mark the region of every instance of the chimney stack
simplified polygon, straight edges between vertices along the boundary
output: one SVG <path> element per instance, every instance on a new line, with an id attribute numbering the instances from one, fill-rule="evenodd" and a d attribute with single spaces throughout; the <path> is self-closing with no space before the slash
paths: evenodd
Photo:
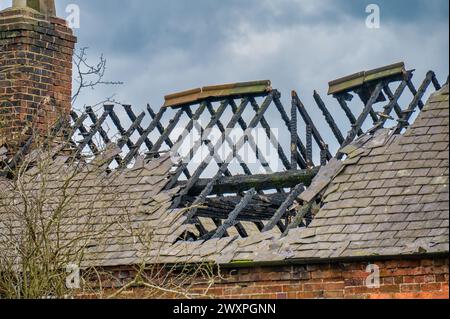
<path id="1" fill-rule="evenodd" d="M 0 146 L 5 145 L 15 148 L 25 142 L 31 133 L 46 134 L 61 117 L 69 117 L 71 107 L 72 81 L 72 60 L 76 39 L 65 20 L 55 17 L 55 7 L 54 0 L 13 0 L 13 6 L 0 12 Z"/>

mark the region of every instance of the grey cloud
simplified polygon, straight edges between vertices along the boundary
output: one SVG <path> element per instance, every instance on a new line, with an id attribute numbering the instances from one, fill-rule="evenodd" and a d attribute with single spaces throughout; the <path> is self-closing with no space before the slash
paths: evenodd
<path id="1" fill-rule="evenodd" d="M 353 72 L 403 60 L 411 68 L 417 68 L 417 81 L 421 80 L 429 68 L 435 70 L 442 82 L 448 76 L 448 17 L 442 12 L 448 12 L 448 0 L 421 0 L 373 1 L 379 3 L 382 15 L 382 25 L 380 30 L 370 30 L 365 27 L 365 6 L 372 1 L 351 0 L 347 1 L 326 0 L 318 1 L 307 0 L 191 1 L 154 1 L 134 0 L 125 2 L 116 0 L 78 1 L 61 1 L 60 12 L 66 3 L 75 2 L 80 4 L 82 11 L 81 29 L 77 30 L 80 46 L 90 46 L 93 58 L 102 51 L 108 59 L 108 79 L 125 81 L 124 86 L 115 88 L 103 87 L 84 95 L 79 102 L 91 104 L 116 91 L 119 100 L 142 108 L 147 101 L 156 107 L 162 104 L 164 94 L 201 85 L 259 79 L 271 79 L 275 87 L 281 91 L 287 107 L 291 88 L 298 90 L 308 108 L 316 110 L 311 93 L 315 89 L 325 96 L 328 81 Z M 334 101 L 324 97 L 345 133 L 349 122 L 341 116 Z M 322 120 L 319 112 L 311 112 L 317 121 Z"/>

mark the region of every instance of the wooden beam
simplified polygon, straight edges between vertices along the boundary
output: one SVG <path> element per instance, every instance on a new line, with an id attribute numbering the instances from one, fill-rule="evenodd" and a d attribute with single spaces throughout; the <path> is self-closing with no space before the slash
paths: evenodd
<path id="1" fill-rule="evenodd" d="M 289 129 L 291 136 L 291 164 L 290 169 L 292 170 L 296 170 L 297 168 L 297 156 L 298 152 L 297 151 L 298 139 L 299 139 L 298 135 L 297 112 L 297 108 L 294 99 L 292 99 L 291 110 L 291 117 L 289 125 Z M 305 159 L 307 163 L 308 160 L 308 153 Z"/>
<path id="2" fill-rule="evenodd" d="M 262 166 L 267 173 L 271 173 L 273 172 L 270 167 L 267 160 L 264 157 L 263 152 L 261 152 L 254 138 L 251 134 L 247 134 L 246 137 L 248 144 L 251 148 Z M 248 128 L 246 123 L 241 116 L 238 120 L 239 125 L 245 133 Z M 250 99 L 249 101 L 256 113 L 258 113 L 260 108 L 255 100 Z M 234 114 L 238 111 L 238 107 L 232 99 L 230 105 Z M 269 141 L 270 139 L 270 132 L 269 134 Z M 264 115 L 260 118 L 263 119 Z"/>
<path id="3" fill-rule="evenodd" d="M 327 108 L 325 104 L 320 96 L 317 91 L 314 91 L 314 99 L 316 102 L 319 108 L 322 112 L 324 116 L 326 121 L 331 129 L 333 133 L 340 145 L 344 142 L 344 138 L 333 117 Z M 310 123 L 307 123 L 307 125 L 310 125 L 312 129 L 312 127 Z"/>
<path id="4" fill-rule="evenodd" d="M 321 150 L 325 150 L 325 147 L 326 144 L 319 131 L 306 110 L 305 106 L 303 104 L 298 95 L 295 91 L 292 91 L 292 98 L 296 104 L 299 112 L 302 118 L 306 125 L 310 125 L 311 127 L 313 136 L 317 144 Z M 328 160 L 332 159 L 333 157 L 329 150 L 326 150 L 327 152 L 327 156 Z M 305 158 L 307 158 L 306 147 L 305 149 L 305 153 L 304 154 Z"/>
<path id="5" fill-rule="evenodd" d="M 424 106 L 422 99 L 428 87 L 432 83 L 432 79 L 435 75 L 433 71 L 429 71 L 426 76 L 426 77 L 421 85 L 414 95 L 414 97 L 407 109 L 403 111 L 403 116 L 400 120 L 395 131 L 395 134 L 400 134 L 403 128 L 407 127 L 409 125 L 409 121 L 416 108 L 419 107 L 420 110 L 422 110 Z M 416 90 L 415 89 L 410 79 L 407 83 L 408 83 L 412 92 Z"/>
<path id="6" fill-rule="evenodd" d="M 243 170 L 246 175 L 252 175 L 252 173 L 247 165 L 237 153 L 236 159 L 238 160 L 238 161 Z M 207 108 L 212 118 L 215 118 L 217 113 L 214 109 L 213 105 L 209 102 L 207 102 Z M 225 134 L 226 132 L 225 128 L 223 124 L 220 120 L 217 120 L 217 126 L 222 134 Z M 226 141 L 231 148 L 235 147 L 232 141 L 228 135 L 225 135 L 225 137 Z"/>
<path id="7" fill-rule="evenodd" d="M 72 133 L 69 139 L 78 131 L 80 132 L 82 136 L 87 136 L 89 133 L 83 123 L 88 117 L 87 113 L 83 113 L 79 118 L 78 115 L 75 111 L 71 111 L 71 115 L 70 113 L 72 119 L 75 123 L 73 127 Z M 100 152 L 99 151 L 95 143 L 91 140 L 89 140 L 88 144 L 93 154 L 97 154 Z"/>
<path id="8" fill-rule="evenodd" d="M 103 113 L 96 123 L 91 127 L 90 131 L 83 134 L 84 138 L 78 145 L 78 149 L 76 154 L 77 156 L 81 154 L 83 150 L 87 145 L 95 145 L 92 141 L 93 138 L 98 132 L 101 127 L 101 125 L 105 122 L 113 108 L 113 106 L 111 105 L 105 105 L 104 107 L 105 109 Z M 95 155 L 97 155 L 99 151 L 97 147 L 93 147 L 91 146 L 91 150 L 93 151 Z"/>
<path id="9" fill-rule="evenodd" d="M 218 151 L 222 145 L 220 142 L 226 139 L 226 136 L 230 135 L 230 130 L 225 133 L 222 133 L 221 137 L 214 146 L 213 151 L 205 158 L 203 160 L 197 168 L 191 177 L 180 192 L 179 196 L 174 200 L 174 206 L 179 206 L 183 196 L 188 195 L 192 187 L 197 184 L 197 183 L 205 169 L 207 168 L 213 156 L 211 155 Z M 213 189 L 214 184 L 216 180 L 220 179 L 220 175 L 229 167 L 225 161 L 213 179 L 209 179 L 207 184 L 205 186 L 200 192 L 200 196 L 199 197 L 194 204 L 197 205 L 201 203 L 208 196 Z M 226 129 L 233 129 L 242 115 L 245 109 L 248 104 L 248 99 L 244 99 L 241 103 L 238 112 L 234 114 L 229 123 Z M 196 141 L 193 149 L 197 147 L 198 143 L 196 142 L 202 143 L 201 139 Z M 190 210 L 195 212 L 195 208 Z M 193 216 L 190 212 L 189 214 Z"/>
<path id="10" fill-rule="evenodd" d="M 288 235 L 289 231 L 292 229 L 299 227 L 306 215 L 311 212 L 313 201 L 309 202 L 311 203 L 305 203 L 301 210 L 297 212 L 295 217 L 292 223 L 288 225 L 286 229 L 283 234 L 283 237 Z"/>
<path id="11" fill-rule="evenodd" d="M 218 180 L 222 178 L 224 172 L 232 161 L 234 157 L 234 153 L 230 153 L 224 163 L 220 168 L 218 172 L 210 179 L 207 185 L 200 194 L 194 204 L 198 204 L 202 203 L 212 193 L 213 189 L 216 184 Z M 265 100 L 262 104 L 259 110 L 249 123 L 248 128 L 252 129 L 256 127 L 272 102 L 275 95 L 279 96 L 280 94 L 278 91 L 274 90 L 267 96 Z M 194 177 L 198 177 L 201 175 L 195 175 L 198 173 L 198 169 L 196 172 L 188 183 L 185 189 L 181 190 L 181 197 L 187 194 L 189 191 L 195 184 L 198 178 L 194 181 Z M 235 152 L 239 152 L 247 140 L 245 135 L 240 137 L 236 144 Z M 186 224 L 195 214 L 197 209 L 194 207 L 186 216 Z M 234 122 L 236 118 L 241 116 L 244 111 L 240 108 L 236 114 L 232 118 L 230 122 Z M 214 147 L 214 151 L 218 150 L 217 146 L 220 146 L 218 142 L 218 145 Z M 204 169 L 202 166 L 203 162 L 199 168 Z M 220 139 L 223 140 L 224 136 Z"/>
<path id="12" fill-rule="evenodd" d="M 243 197 L 239 203 L 230 214 L 227 219 L 223 224 L 223 225 L 219 227 L 214 235 L 213 235 L 212 239 L 217 238 L 215 239 L 219 239 L 223 237 L 228 228 L 232 226 L 236 220 L 238 216 L 242 211 L 250 202 L 252 198 L 252 197 L 256 195 L 256 190 L 252 189 Z"/>
<path id="13" fill-rule="evenodd" d="M 158 112 L 156 116 L 146 129 L 143 131 L 140 137 L 133 147 L 126 156 L 123 161 L 122 168 L 127 166 L 129 164 L 139 151 L 140 148 L 145 141 L 153 130 L 154 130 L 164 114 L 166 110 L 166 108 L 161 108 L 159 112 Z"/>
<path id="14" fill-rule="evenodd" d="M 379 82 L 373 92 L 370 98 L 363 111 L 358 118 L 356 122 L 352 127 L 351 131 L 348 133 L 347 137 L 342 145 L 341 149 L 342 149 L 352 143 L 357 135 L 367 117 L 372 109 L 373 105 L 376 101 L 383 88 L 385 84 L 384 82 Z M 338 160 L 343 158 L 344 154 L 340 150 L 337 155 Z"/>
<path id="15" fill-rule="evenodd" d="M 355 116 L 348 105 L 346 101 L 346 95 L 349 102 L 354 97 L 348 93 L 344 94 L 334 95 L 334 96 L 337 100 L 339 104 L 349 120 L 351 125 L 355 125 L 357 120 Z M 358 132 L 358 136 L 362 135 L 365 133 L 360 129 Z"/>
<path id="16" fill-rule="evenodd" d="M 274 194 L 260 195 L 255 195 L 243 209 L 239 214 L 238 221 L 258 222 L 264 220 L 268 220 L 272 218 L 276 211 L 283 203 L 286 199 L 288 194 L 275 193 Z M 197 212 L 197 216 L 202 217 L 219 219 L 224 220 L 228 218 L 230 214 L 241 201 L 243 196 L 221 196 L 217 197 L 207 198 Z M 195 201 L 195 197 L 187 196 L 185 202 L 182 203 L 189 207 Z"/>
<path id="17" fill-rule="evenodd" d="M 370 134 L 372 134 L 379 129 L 384 127 L 387 120 L 391 115 L 392 111 L 395 110 L 399 119 L 403 118 L 402 110 L 398 104 L 398 101 L 407 86 L 407 82 L 411 79 L 412 75 L 412 71 L 407 73 L 407 78 L 401 82 L 394 95 L 387 84 L 385 85 L 384 90 L 390 101 L 384 108 L 383 114 L 379 117 L 379 121 L 376 123 L 372 129 L 367 132 Z"/>
<path id="18" fill-rule="evenodd" d="M 303 184 L 299 184 L 293 189 L 285 201 L 279 208 L 269 222 L 264 228 L 262 231 L 263 232 L 269 231 L 275 227 L 280 221 L 283 217 L 288 209 L 292 205 L 299 195 L 303 192 L 305 188 Z"/>
<path id="19" fill-rule="evenodd" d="M 123 107 L 130 120 L 134 123 L 135 122 L 137 118 L 131 107 L 131 105 L 123 105 Z M 119 118 L 116 116 L 113 119 L 113 121 L 116 126 L 119 130 L 119 131 L 123 136 L 125 133 L 125 131 L 121 125 L 120 122 Z M 148 150 L 150 150 L 153 148 L 153 144 L 148 137 L 144 139 L 144 142 Z M 137 131 L 139 135 L 143 135 L 145 131 L 140 124 L 137 127 Z M 134 145 L 130 139 L 127 143 L 127 145 L 129 149 L 133 149 Z M 154 117 L 152 114 L 152 121 L 156 118 L 156 114 L 154 114 Z M 160 122 L 158 121 L 156 126 L 160 125 Z M 111 115 L 116 115 L 114 114 L 112 113 Z"/>
<path id="20" fill-rule="evenodd" d="M 283 149 L 278 141 L 275 141 L 271 133 L 272 133 L 271 127 L 264 116 L 261 119 L 260 123 L 263 128 L 265 131 L 267 137 L 274 148 L 277 148 L 278 155 L 280 160 L 286 169 L 291 169 L 290 164 Z M 258 112 L 259 108 L 258 104 L 254 98 L 250 98 L 250 102 L 255 112 Z"/>
<path id="21" fill-rule="evenodd" d="M 301 169 L 305 169 L 307 168 L 306 159 L 306 148 L 303 144 L 299 136 L 297 135 L 294 140 L 296 141 L 297 145 L 297 147 L 300 153 L 297 152 L 296 158 L 297 162 Z M 291 120 L 288 116 L 280 100 L 276 95 L 274 98 L 274 103 L 281 116 L 282 119 L 291 134 L 294 134 L 292 133 L 291 124 Z"/>
<path id="22" fill-rule="evenodd" d="M 210 121 L 208 125 L 206 126 L 205 130 L 212 129 L 218 122 L 220 118 L 229 104 L 229 100 L 225 100 L 221 102 L 219 109 L 216 112 L 215 116 L 212 116 Z M 178 167 L 174 173 L 169 183 L 167 184 L 166 189 L 170 189 L 174 187 L 178 180 L 183 170 L 188 167 L 189 162 L 185 160 Z M 188 159 L 193 158 L 196 152 L 202 147 L 203 143 L 202 139 L 197 139 L 192 147 L 189 152 Z M 181 135 L 175 143 L 175 146 L 179 147 L 183 140 L 185 136 Z M 193 122 L 190 128 L 191 120 L 186 128 L 186 132 L 190 132 L 193 127 Z"/>
<path id="23" fill-rule="evenodd" d="M 86 112 L 94 125 L 96 125 L 97 124 L 99 120 L 92 107 L 88 106 L 86 108 Z M 110 144 L 112 142 L 111 141 L 107 133 L 103 128 L 101 125 L 98 130 L 98 132 L 100 136 L 106 145 Z M 114 157 L 114 158 L 119 166 L 120 165 L 122 160 L 122 159 L 119 154 Z M 112 113 L 112 108 L 111 111 Z"/>
<path id="24" fill-rule="evenodd" d="M 311 169 L 299 170 L 274 173 L 275 174 L 262 174 L 249 176 L 241 175 L 230 177 L 221 177 L 215 184 L 212 193 L 215 194 L 220 193 L 224 194 L 229 193 L 236 193 L 246 191 L 254 187 L 257 191 L 262 190 L 269 190 L 277 188 L 287 188 L 294 187 L 299 184 L 310 185 L 312 180 L 317 174 L 319 170 L 319 166 Z M 188 196 L 195 196 L 199 194 L 207 186 L 210 181 L 209 179 L 199 179 L 194 186 L 189 189 Z M 188 183 L 185 181 L 181 181 L 176 184 L 179 186 L 183 187 Z"/>

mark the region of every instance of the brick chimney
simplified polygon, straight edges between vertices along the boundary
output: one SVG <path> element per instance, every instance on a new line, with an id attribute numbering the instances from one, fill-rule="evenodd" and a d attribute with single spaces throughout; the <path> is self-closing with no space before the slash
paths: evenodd
<path id="1" fill-rule="evenodd" d="M 0 12 L 0 146 L 5 145 L 16 147 L 23 143 L 31 133 L 45 134 L 62 117 L 68 117 L 71 107 L 72 81 L 72 58 L 76 39 L 65 20 L 55 17 L 55 9 L 54 0 L 14 0 L 12 7 Z"/>

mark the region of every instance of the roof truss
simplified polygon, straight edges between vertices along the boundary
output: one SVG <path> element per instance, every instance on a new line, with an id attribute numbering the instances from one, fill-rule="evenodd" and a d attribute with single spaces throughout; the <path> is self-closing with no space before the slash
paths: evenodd
<path id="1" fill-rule="evenodd" d="M 362 134 L 374 134 L 386 125 L 388 120 L 397 120 L 395 133 L 399 134 L 408 126 L 413 112 L 424 107 L 422 99 L 431 85 L 437 90 L 441 87 L 434 73 L 430 70 L 417 90 L 412 82 L 413 71 L 404 71 L 404 65 L 399 64 L 361 73 L 331 82 L 329 91 L 349 121 L 351 129 L 346 135 L 341 123 L 337 121 L 318 92 L 314 92 L 313 99 L 323 116 L 323 123 L 314 122 L 308 111 L 315 108 L 305 106 L 296 92 L 292 92 L 290 110 L 281 103 L 281 93 L 271 88 L 269 80 L 201 88 L 167 96 L 165 105 L 155 112 L 148 104 L 143 112 L 136 114 L 130 105 L 117 106 L 105 105 L 101 114 L 88 106 L 82 114 L 71 112 L 72 123 L 69 130 L 62 121 L 55 126 L 53 134 L 63 134 L 80 159 L 88 154 L 99 155 L 106 145 L 116 143 L 122 153 L 114 155 L 107 163 L 109 170 L 125 169 L 144 153 L 147 158 L 159 157 L 162 152 L 177 152 L 192 131 L 200 134 L 216 128 L 221 135 L 217 143 L 206 139 L 197 139 L 191 146 L 186 158 L 191 159 L 203 148 L 208 153 L 199 163 L 186 160 L 177 165 L 166 188 L 182 187 L 174 202 L 174 207 L 193 207 L 186 212 L 186 222 L 196 225 L 197 233 L 188 235 L 197 239 L 219 238 L 231 235 L 233 229 L 241 236 L 250 235 L 249 225 L 261 232 L 270 231 L 286 232 L 290 228 L 307 225 L 313 200 L 307 203 L 299 200 L 299 196 L 311 183 L 319 168 L 334 158 L 341 159 L 346 155 L 341 151 Z M 230 137 L 230 129 L 237 128 L 244 131 L 258 127 L 263 129 L 283 169 L 273 170 L 257 142 L 250 135 L 243 135 L 236 141 Z M 6 175 L 18 165 L 34 143 L 31 137 L 18 152 L 4 161 L 2 174 Z M 287 146 L 271 138 L 271 123 L 275 114 L 291 139 Z M 256 172 L 238 152 L 246 145 L 255 153 L 260 170 Z M 399 101 L 407 90 L 414 96 L 406 108 L 402 108 Z M 324 125 L 328 126 L 335 140 L 325 139 L 322 132 Z M 217 151 L 224 145 L 233 150 L 224 157 Z M 349 105 L 356 95 L 362 103 L 359 108 Z M 332 143 L 339 145 L 339 151 L 333 155 L 329 147 Z M 183 122 L 184 132 L 177 136 L 173 133 Z M 385 102 L 381 112 L 376 112 L 374 104 Z M 213 221 L 213 230 L 204 225 L 205 218 Z M 365 132 L 363 127 L 371 118 L 371 129 Z M 217 167 L 212 173 L 206 169 L 214 162 Z M 304 208 L 296 211 L 290 208 L 297 203 Z M 201 124 L 201 118 L 208 118 L 206 125 Z M 247 123 L 244 115 L 250 113 L 250 119 Z M 237 163 L 236 168 L 230 165 L 234 159 Z M 393 92 L 389 86 L 398 84 Z M 312 155 L 319 152 L 318 160 Z M 270 119 L 266 113 L 271 110 Z"/>

